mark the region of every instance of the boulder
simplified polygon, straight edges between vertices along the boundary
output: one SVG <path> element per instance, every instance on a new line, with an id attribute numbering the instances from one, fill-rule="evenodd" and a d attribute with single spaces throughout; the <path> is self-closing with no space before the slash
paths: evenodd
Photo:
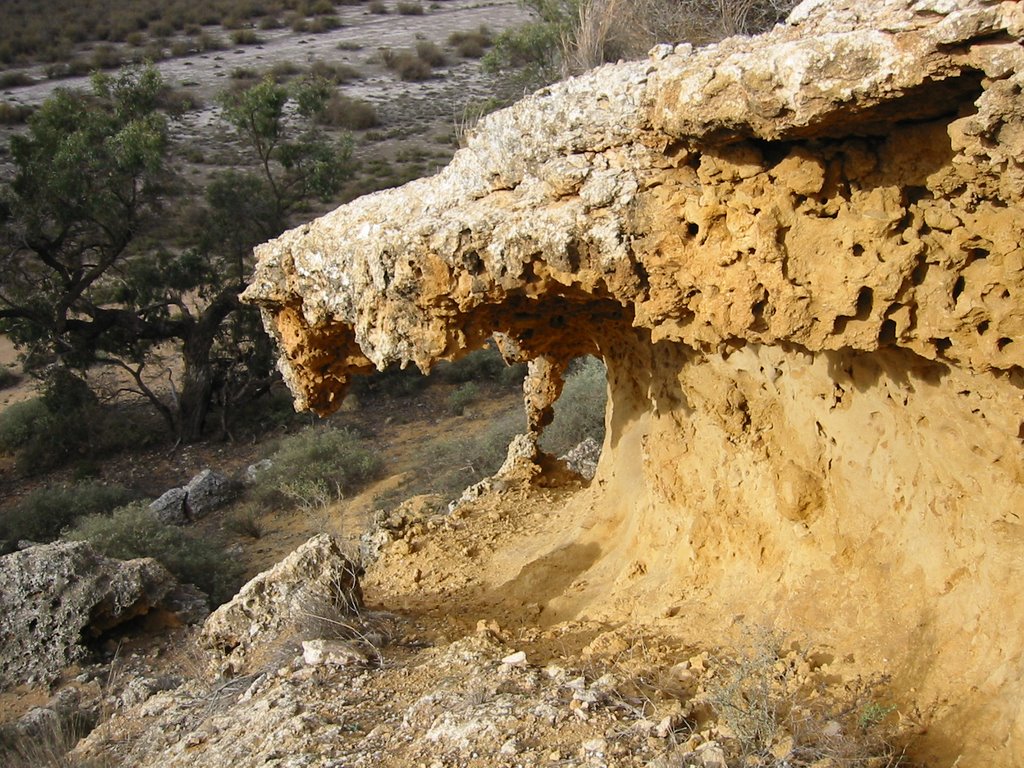
<path id="1" fill-rule="evenodd" d="M 191 479 L 186 486 L 169 489 L 150 504 L 150 508 L 161 522 L 174 525 L 184 525 L 191 521 L 195 521 L 228 504 L 236 498 L 240 491 L 240 485 L 225 476 L 210 469 L 205 469 Z"/>
<path id="2" fill-rule="evenodd" d="M 310 539 L 272 568 L 259 574 L 247 583 L 231 601 L 221 606 L 209 616 L 201 632 L 200 644 L 211 652 L 217 672 L 226 676 L 239 675 L 259 666 L 282 641 L 301 633 L 304 625 L 321 623 L 359 611 L 363 606 L 358 567 L 343 553 L 339 540 L 327 534 L 320 534 Z"/>
<path id="3" fill-rule="evenodd" d="M 566 463 L 569 468 L 587 480 L 593 479 L 601 453 L 601 445 L 591 437 L 587 437 L 559 459 Z"/>
<path id="4" fill-rule="evenodd" d="M 150 558 L 121 561 L 101 556 L 86 542 L 57 542 L 26 549 L 0 558 L 0 688 L 30 681 L 49 681 L 55 679 L 62 669 L 83 658 L 109 634 L 138 618 L 159 613 L 161 618 L 180 622 L 201 618 L 203 611 L 197 607 L 198 591 L 191 587 L 183 588 L 161 564 Z"/>
<path id="5" fill-rule="evenodd" d="M 190 520 L 197 520 L 233 501 L 239 494 L 239 485 L 223 475 L 207 468 L 191 479 L 184 489 L 187 495 L 186 500 L 186 506 Z"/>
<path id="6" fill-rule="evenodd" d="M 173 525 L 184 525 L 189 521 L 186 509 L 187 490 L 182 487 L 176 487 L 168 490 L 150 504 L 149 508 L 162 523 Z"/>

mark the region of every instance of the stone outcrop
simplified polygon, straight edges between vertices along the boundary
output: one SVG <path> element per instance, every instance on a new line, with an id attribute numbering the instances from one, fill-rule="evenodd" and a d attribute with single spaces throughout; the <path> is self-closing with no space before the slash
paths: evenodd
<path id="1" fill-rule="evenodd" d="M 279 643 L 301 635 L 305 625 L 321 626 L 344 621 L 345 617 L 361 609 L 363 602 L 357 568 L 344 553 L 338 540 L 327 534 L 320 534 L 310 539 L 272 568 L 259 574 L 247 583 L 232 600 L 221 606 L 210 615 L 203 627 L 199 643 L 210 652 L 216 672 L 229 677 L 244 674 L 266 662 L 267 656 L 277 650 Z"/>
<path id="2" fill-rule="evenodd" d="M 174 525 L 184 525 L 191 521 L 199 520 L 211 512 L 221 508 L 235 499 L 240 491 L 240 485 L 221 474 L 209 469 L 205 469 L 191 479 L 187 485 L 170 489 L 151 503 L 149 507 L 161 522 Z"/>
<path id="3" fill-rule="evenodd" d="M 107 637 L 115 635 L 133 621 L 148 618 L 162 625 L 201 621 L 207 613 L 205 597 L 191 586 L 181 586 L 161 564 L 151 558 L 122 561 L 102 557 L 87 542 L 58 542 L 29 548 L 0 558 L 0 688 L 31 680 L 49 683 L 67 666 L 84 658 Z"/>
<path id="4" fill-rule="evenodd" d="M 603 357 L 609 376 L 608 432 L 594 483 L 573 501 L 582 510 L 577 544 L 598 550 L 578 594 L 548 602 L 544 615 L 657 615 L 669 606 L 693 628 L 720 629 L 736 620 L 800 627 L 893 679 L 894 694 L 930 723 L 920 754 L 966 765 L 1024 764 L 1022 609 L 1016 590 L 1024 560 L 1024 339 L 1024 153 L 1024 8 L 1017 2 L 918 0 L 807 0 L 772 33 L 701 48 L 659 46 L 646 61 L 609 66 L 551 87 L 483 120 L 450 165 L 437 176 L 359 199 L 258 249 L 259 264 L 246 299 L 259 305 L 281 348 L 280 366 L 301 407 L 327 413 L 339 407 L 351 376 L 395 364 L 431 365 L 463 355 L 495 334 L 508 357 L 536 361 L 525 389 L 532 445 L 547 421 L 567 361 L 585 353 Z"/>

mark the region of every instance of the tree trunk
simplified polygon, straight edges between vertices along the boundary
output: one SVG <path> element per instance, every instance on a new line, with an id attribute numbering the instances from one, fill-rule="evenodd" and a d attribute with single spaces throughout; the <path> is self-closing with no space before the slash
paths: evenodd
<path id="1" fill-rule="evenodd" d="M 238 307 L 238 285 L 223 290 L 190 327 L 183 340 L 183 361 L 182 390 L 178 404 L 178 439 L 184 442 L 195 442 L 202 437 L 214 390 L 215 372 L 211 358 L 213 346 L 222 323 L 227 316 Z"/>

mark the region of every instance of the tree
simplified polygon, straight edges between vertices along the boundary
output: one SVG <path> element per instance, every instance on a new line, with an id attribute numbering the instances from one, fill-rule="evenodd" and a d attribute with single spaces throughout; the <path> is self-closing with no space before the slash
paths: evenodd
<path id="1" fill-rule="evenodd" d="M 168 120 L 158 109 L 163 82 L 152 67 L 93 78 L 91 94 L 60 90 L 30 120 L 27 134 L 11 140 L 15 175 L 0 196 L 3 250 L 0 254 L 0 326 L 31 359 L 54 361 L 63 369 L 83 371 L 94 365 L 115 365 L 131 375 L 134 389 L 155 407 L 182 441 L 201 437 L 212 401 L 219 394 L 222 405 L 254 390 L 270 369 L 269 343 L 257 328 L 251 309 L 241 307 L 237 297 L 245 285 L 253 245 L 282 232 L 291 214 L 312 195 L 329 197 L 345 180 L 352 147 L 346 142 L 333 144 L 314 131 L 300 127 L 325 99 L 309 82 L 292 96 L 269 80 L 225 99 L 225 117 L 255 157 L 255 170 L 228 170 L 212 179 L 199 212 L 189 211 L 177 227 L 178 243 L 156 243 L 170 197 Z M 166 370 L 169 392 L 159 392 L 149 371 L 157 344 L 176 343 L 182 363 Z M 289 117 L 288 102 L 298 102 L 296 117 Z"/>

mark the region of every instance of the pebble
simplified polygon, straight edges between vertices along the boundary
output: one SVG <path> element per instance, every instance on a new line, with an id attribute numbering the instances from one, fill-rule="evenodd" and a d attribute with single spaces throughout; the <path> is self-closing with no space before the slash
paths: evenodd
<path id="1" fill-rule="evenodd" d="M 518 651 L 502 659 L 502 663 L 511 666 L 525 666 L 527 662 L 527 657 L 525 651 Z"/>

